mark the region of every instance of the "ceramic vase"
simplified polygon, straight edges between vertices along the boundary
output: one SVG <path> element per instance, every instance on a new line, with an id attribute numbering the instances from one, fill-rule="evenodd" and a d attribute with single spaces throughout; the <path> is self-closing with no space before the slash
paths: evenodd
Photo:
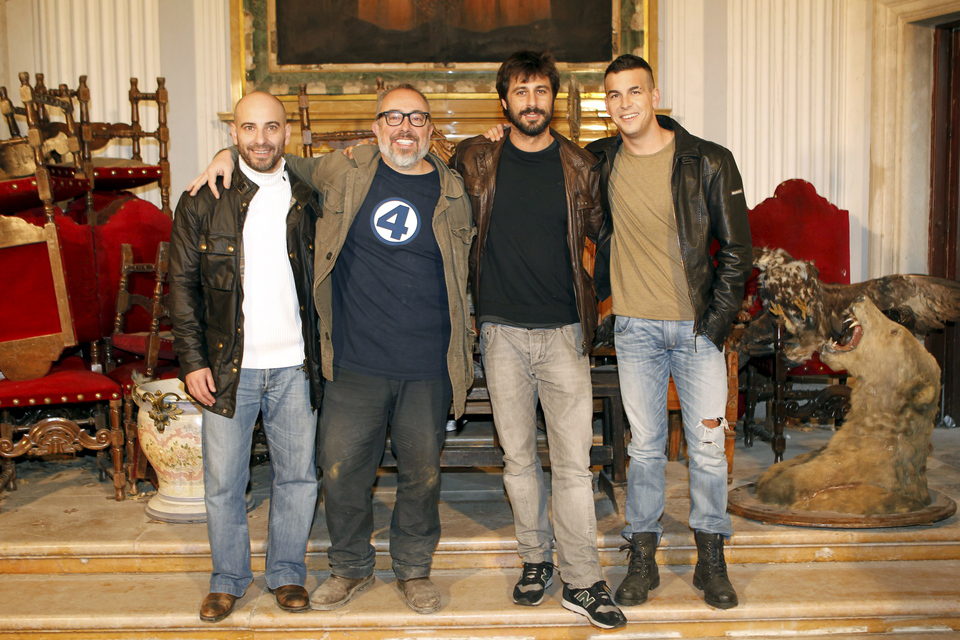
<path id="1" fill-rule="evenodd" d="M 135 385 L 132 392 L 138 407 L 138 435 L 141 448 L 156 472 L 158 483 L 157 493 L 148 502 L 146 512 L 151 518 L 168 522 L 201 522 L 206 521 L 201 440 L 201 410 L 186 391 L 181 381 L 176 379 L 146 381 Z"/>

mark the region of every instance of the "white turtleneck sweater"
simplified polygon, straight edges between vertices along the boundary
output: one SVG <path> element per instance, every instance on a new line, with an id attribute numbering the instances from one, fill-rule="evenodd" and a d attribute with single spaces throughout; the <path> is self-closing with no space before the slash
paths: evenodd
<path id="1" fill-rule="evenodd" d="M 247 178 L 259 186 L 249 205 L 243 229 L 243 285 L 244 345 L 242 359 L 242 368 L 261 369 L 288 367 L 303 364 L 305 354 L 298 300 L 293 273 L 289 262 L 286 235 L 286 220 L 291 202 L 291 188 L 283 160 L 277 170 L 270 173 L 259 173 L 239 158 L 240 169 Z"/>

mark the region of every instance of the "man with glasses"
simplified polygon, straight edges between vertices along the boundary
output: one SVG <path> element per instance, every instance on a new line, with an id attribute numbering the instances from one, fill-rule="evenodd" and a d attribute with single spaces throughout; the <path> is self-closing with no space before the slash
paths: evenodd
<path id="1" fill-rule="evenodd" d="M 316 229 L 314 297 L 319 315 L 322 371 L 326 381 L 319 436 L 323 499 L 331 543 L 329 558 L 332 574 L 311 594 L 311 606 L 322 611 L 338 608 L 372 584 L 374 567 L 372 490 L 390 426 L 391 450 L 398 464 L 397 490 L 390 531 L 390 551 L 399 589 L 407 605 L 419 613 L 432 613 L 440 608 L 440 592 L 429 579 L 433 553 L 440 537 L 439 499 L 440 481 L 439 459 L 452 397 L 455 415 L 463 413 L 466 391 L 473 380 L 472 339 L 466 293 L 468 251 L 474 232 L 470 207 L 459 176 L 428 150 L 433 127 L 426 98 L 410 85 L 401 85 L 380 96 L 373 128 L 378 146 L 357 146 L 350 157 L 334 152 L 311 160 L 287 154 L 286 160 L 292 172 L 309 179 L 324 201 Z M 210 183 L 232 166 L 232 157 L 222 152 L 197 182 Z"/>

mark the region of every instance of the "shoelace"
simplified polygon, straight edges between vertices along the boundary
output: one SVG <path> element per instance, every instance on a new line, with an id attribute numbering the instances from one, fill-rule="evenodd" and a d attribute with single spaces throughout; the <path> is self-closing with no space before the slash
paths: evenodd
<path id="1" fill-rule="evenodd" d="M 727 570 L 725 561 L 722 552 L 718 546 L 709 543 L 704 546 L 705 556 L 703 562 L 713 575 L 727 577 Z"/>
<path id="2" fill-rule="evenodd" d="M 602 586 L 597 589 L 598 593 L 596 594 L 599 600 L 604 604 L 614 604 L 608 590 Z"/>
<path id="3" fill-rule="evenodd" d="M 633 549 L 633 545 L 629 542 L 627 542 L 618 547 L 621 552 L 626 550 L 629 551 L 628 562 L 628 572 L 636 572 L 647 573 L 647 564 L 641 562 L 641 554 Z"/>
<path id="4" fill-rule="evenodd" d="M 546 566 L 533 566 L 528 569 L 524 575 L 524 579 L 530 581 L 543 581 L 542 577 L 546 572 Z"/>

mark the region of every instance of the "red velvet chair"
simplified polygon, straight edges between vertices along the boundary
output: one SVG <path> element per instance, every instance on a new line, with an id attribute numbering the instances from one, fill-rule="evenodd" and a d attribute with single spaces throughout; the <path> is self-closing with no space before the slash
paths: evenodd
<path id="1" fill-rule="evenodd" d="M 744 389 L 746 398 L 743 425 L 745 446 L 752 446 L 754 436 L 770 439 L 776 462 L 782 460 L 785 444 L 783 425 L 788 417 L 804 421 L 814 417 L 840 421 L 846 409 L 849 390 L 845 385 L 846 373 L 830 370 L 815 353 L 811 359 L 797 366 L 788 367 L 781 346 L 774 345 L 774 356 L 766 358 L 752 358 L 747 365 Z M 814 262 L 823 282 L 850 284 L 849 215 L 818 194 L 812 184 L 803 180 L 786 180 L 777 187 L 773 196 L 756 205 L 749 214 L 753 245 L 757 247 L 775 247 L 784 249 L 794 257 Z M 772 432 L 757 424 L 754 418 L 756 405 L 767 400 Z M 822 388 L 798 389 L 795 383 L 816 382 L 814 378 L 839 380 L 840 384 L 828 384 Z M 747 297 L 756 294 L 756 277 L 748 283 Z"/>
<path id="2" fill-rule="evenodd" d="M 66 288 L 56 226 L 49 222 L 40 227 L 14 216 L 0 216 L 0 273 L 6 274 L 0 281 L 0 404 L 0 487 L 15 486 L 16 474 L 13 459 L 22 455 L 37 457 L 52 454 L 75 453 L 84 449 L 97 450 L 102 472 L 112 474 L 116 500 L 123 500 L 125 484 L 123 461 L 124 438 L 120 423 L 121 390 L 118 384 L 106 376 L 90 371 L 79 357 L 68 357 L 50 366 L 64 348 L 74 345 L 76 333 L 66 296 Z M 104 456 L 109 447 L 110 461 Z"/>

